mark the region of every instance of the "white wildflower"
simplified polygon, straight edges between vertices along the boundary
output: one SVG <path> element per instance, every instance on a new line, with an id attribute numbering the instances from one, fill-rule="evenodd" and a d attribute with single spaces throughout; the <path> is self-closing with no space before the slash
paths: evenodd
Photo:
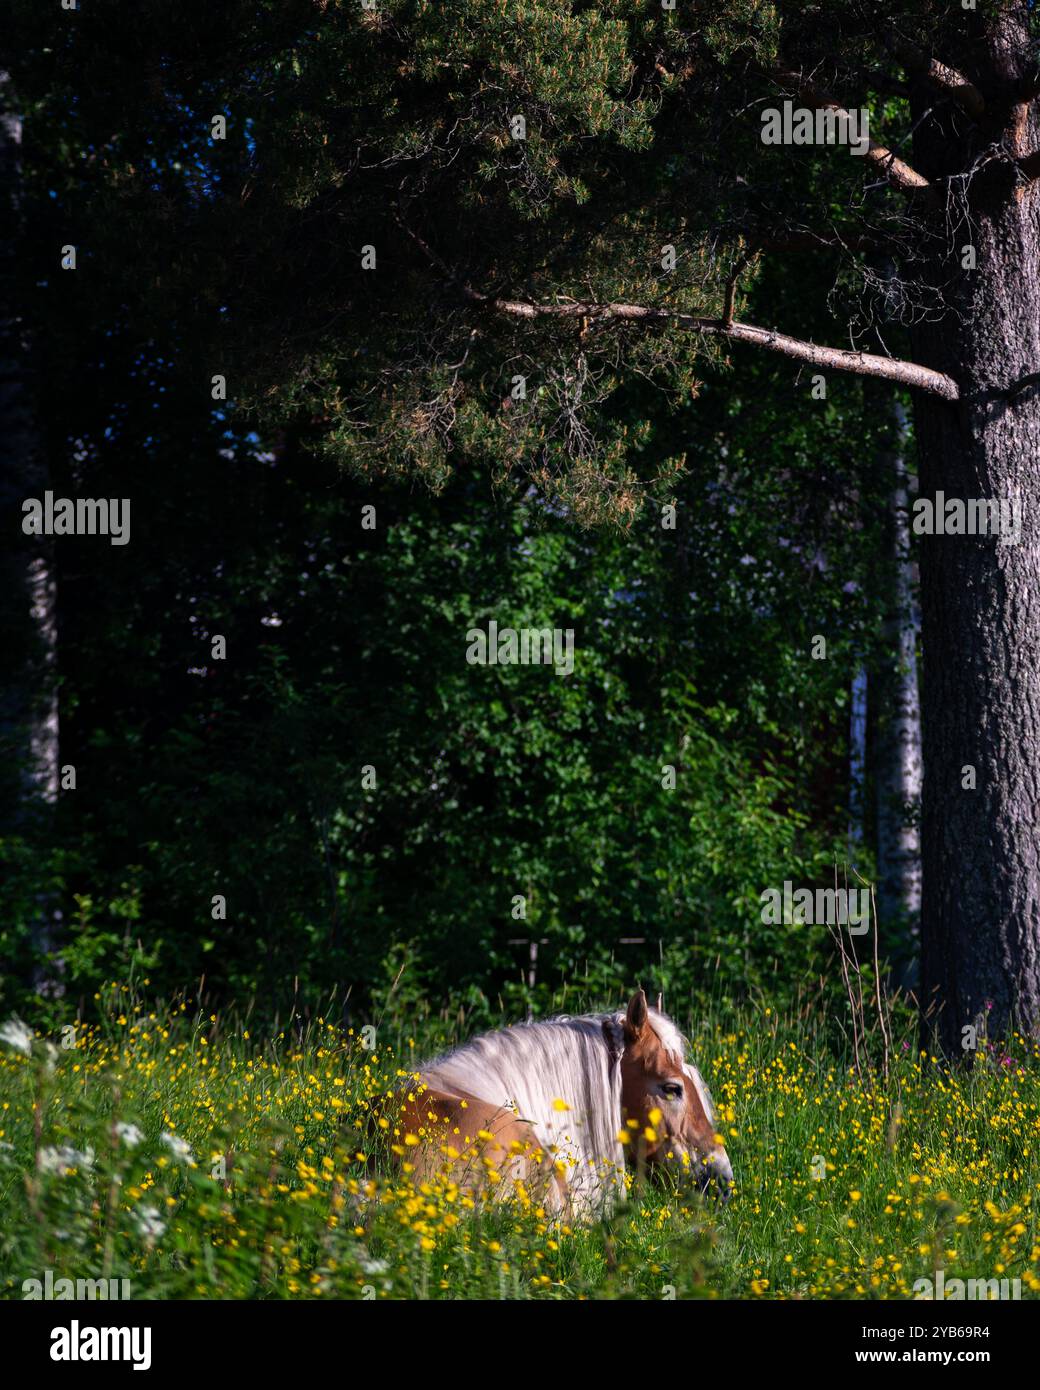
<path id="1" fill-rule="evenodd" d="M 39 1151 L 38 1160 L 40 1170 L 46 1173 L 60 1173 L 65 1176 L 76 1169 L 92 1169 L 95 1155 L 93 1149 L 89 1147 L 82 1152 L 71 1146 L 47 1147 Z"/>
<path id="2" fill-rule="evenodd" d="M 33 1034 L 26 1024 L 16 1017 L 12 1016 L 0 1026 L 0 1041 L 26 1056 L 31 1055 L 33 1040 Z"/>
<path id="3" fill-rule="evenodd" d="M 148 1241 L 154 1241 L 163 1235 L 167 1224 L 162 1220 L 159 1210 L 154 1206 L 147 1205 L 138 1208 L 134 1214 L 134 1218 L 139 1234 Z"/>
<path id="4" fill-rule="evenodd" d="M 174 1157 L 195 1167 L 195 1160 L 190 1145 L 182 1138 L 164 1130 L 160 1137 L 170 1150 Z"/>

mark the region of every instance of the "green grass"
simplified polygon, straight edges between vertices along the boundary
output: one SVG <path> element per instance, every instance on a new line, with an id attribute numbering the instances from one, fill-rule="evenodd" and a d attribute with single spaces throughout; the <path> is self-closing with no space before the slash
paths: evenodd
<path id="1" fill-rule="evenodd" d="M 782 1018 L 766 1006 L 715 1019 L 677 1019 L 692 1038 L 693 1057 L 710 1082 L 737 1180 L 736 1194 L 726 1208 L 675 1191 L 636 1188 L 608 1221 L 585 1227 L 554 1222 L 528 1201 L 479 1206 L 446 1183 L 422 1193 L 382 1164 L 370 1173 L 353 1119 L 368 1096 L 395 1088 L 419 1059 L 442 1043 L 445 1019 L 427 1021 L 421 1037 L 381 1024 L 372 1047 L 318 1019 L 300 1033 L 260 1039 L 213 1016 L 146 1005 L 127 987 L 112 986 L 99 1001 L 100 1022 L 63 1038 L 34 1038 L 30 1055 L 0 1043 L 0 1292 L 21 1299 L 25 1279 L 127 1278 L 134 1298 L 910 1298 L 921 1277 L 1020 1279 L 1023 1299 L 1040 1292 L 1036 1205 L 1040 1179 L 1040 1051 L 1021 1040 L 983 1051 L 973 1070 L 952 1072 L 899 1041 L 889 1081 L 857 1076 L 823 1041 L 823 1020 Z"/>

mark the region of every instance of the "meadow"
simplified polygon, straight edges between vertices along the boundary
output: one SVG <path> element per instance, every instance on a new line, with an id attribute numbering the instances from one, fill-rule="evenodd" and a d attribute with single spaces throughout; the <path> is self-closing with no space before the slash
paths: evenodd
<path id="1" fill-rule="evenodd" d="M 1040 1177 L 1040 1048 L 1019 1038 L 982 1047 L 973 1068 L 951 1070 L 903 1036 L 895 1038 L 887 1081 L 827 1042 L 810 1010 L 780 1014 L 766 1003 L 692 1021 L 671 1005 L 710 1086 L 736 1178 L 736 1192 L 725 1206 L 670 1188 L 635 1183 L 610 1217 L 586 1227 L 551 1219 L 525 1192 L 479 1206 L 449 1180 L 417 1189 L 405 1175 L 369 1152 L 357 1119 L 371 1098 L 406 1088 L 416 1063 L 467 1023 L 429 1011 L 411 1030 L 402 1018 L 348 1030 L 320 1017 L 257 1037 L 246 1021 L 205 1012 L 188 999 L 157 1005 L 141 986 L 112 984 L 95 999 L 98 1021 L 45 1038 L 17 1019 L 0 1024 L 0 1292 L 20 1300 L 25 1280 L 127 1278 L 131 1298 L 238 1299 L 910 1299 L 920 1278 L 1020 1280 L 1022 1299 L 1040 1294 L 1040 1238 L 1036 1214 Z M 407 1167 L 408 1138 L 386 1134 Z"/>

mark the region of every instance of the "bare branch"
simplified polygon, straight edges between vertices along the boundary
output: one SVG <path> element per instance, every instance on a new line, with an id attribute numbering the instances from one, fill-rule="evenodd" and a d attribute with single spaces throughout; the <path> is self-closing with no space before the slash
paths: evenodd
<path id="1" fill-rule="evenodd" d="M 868 137 L 866 151 L 863 157 L 878 169 L 890 184 L 906 193 L 934 195 L 935 190 L 932 184 L 892 151 Z M 794 84 L 798 90 L 802 99 L 817 109 L 833 111 L 839 120 L 851 123 L 851 115 L 847 109 L 827 93 L 817 88 L 811 81 L 796 73 L 786 71 L 774 74 L 778 79 Z"/>
<path id="2" fill-rule="evenodd" d="M 912 362 L 855 351 L 822 346 L 757 326 L 648 306 L 620 303 L 588 303 L 538 304 L 482 296 L 471 290 L 471 295 L 499 313 L 527 319 L 583 317 L 589 320 L 676 324 L 696 332 L 748 343 L 813 365 L 896 382 L 954 401 L 961 397 L 957 383 L 947 375 Z"/>
<path id="3" fill-rule="evenodd" d="M 792 230 L 781 233 L 757 234 L 750 231 L 742 233 L 746 237 L 754 237 L 754 244 L 763 251 L 774 253 L 796 253 L 838 250 L 850 253 L 882 249 L 890 243 L 891 237 L 879 233 L 871 235 L 865 234 L 840 235 L 836 233 L 820 233 L 809 231 Z"/>
<path id="4" fill-rule="evenodd" d="M 733 325 L 735 298 L 741 275 L 749 266 L 757 261 L 761 253 L 760 249 L 752 245 L 739 259 L 733 269 L 726 287 L 723 315 L 723 321 L 727 329 Z"/>
<path id="5" fill-rule="evenodd" d="M 977 121 L 983 115 L 986 105 L 983 95 L 973 83 L 957 70 L 941 62 L 910 41 L 903 38 L 890 30 L 885 36 L 885 45 L 902 65 L 912 72 L 920 74 L 934 87 L 949 94 L 971 118 Z"/>

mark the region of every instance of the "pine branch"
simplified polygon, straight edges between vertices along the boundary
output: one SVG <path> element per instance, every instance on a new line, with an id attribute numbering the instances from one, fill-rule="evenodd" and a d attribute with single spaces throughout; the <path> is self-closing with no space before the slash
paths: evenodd
<path id="1" fill-rule="evenodd" d="M 879 355 L 819 345 L 771 330 L 723 318 L 696 315 L 660 307 L 614 302 L 576 301 L 548 304 L 511 300 L 483 293 L 464 283 L 438 254 L 399 216 L 399 225 L 447 280 L 454 284 L 465 298 L 501 315 L 532 320 L 541 318 L 585 320 L 584 327 L 593 322 L 635 322 L 647 324 L 674 324 L 705 335 L 744 342 L 812 365 L 895 382 L 952 401 L 960 399 L 959 387 L 953 377 L 915 363 Z M 731 312 L 732 302 L 727 295 L 727 313 Z"/>
<path id="2" fill-rule="evenodd" d="M 930 85 L 952 97 L 973 120 L 981 119 L 986 107 L 985 99 L 977 87 L 959 71 L 941 62 L 913 43 L 890 31 L 885 36 L 885 45 L 893 55 L 908 71 L 921 75 Z"/>
<path id="3" fill-rule="evenodd" d="M 594 303 L 538 304 L 484 296 L 470 290 L 470 295 L 498 313 L 523 318 L 584 318 L 591 321 L 670 323 L 704 334 L 748 343 L 812 365 L 895 382 L 953 401 L 960 399 L 959 386 L 948 375 L 909 361 L 850 350 L 822 346 L 754 325 L 649 306 L 621 303 Z"/>
<path id="4" fill-rule="evenodd" d="M 906 193 L 934 197 L 936 190 L 931 183 L 892 151 L 868 137 L 866 142 L 867 148 L 863 157 L 878 170 L 891 185 Z M 794 85 L 805 102 L 816 109 L 833 111 L 837 119 L 851 123 L 851 115 L 847 108 L 802 75 L 787 70 L 771 74 L 774 78 Z"/>

